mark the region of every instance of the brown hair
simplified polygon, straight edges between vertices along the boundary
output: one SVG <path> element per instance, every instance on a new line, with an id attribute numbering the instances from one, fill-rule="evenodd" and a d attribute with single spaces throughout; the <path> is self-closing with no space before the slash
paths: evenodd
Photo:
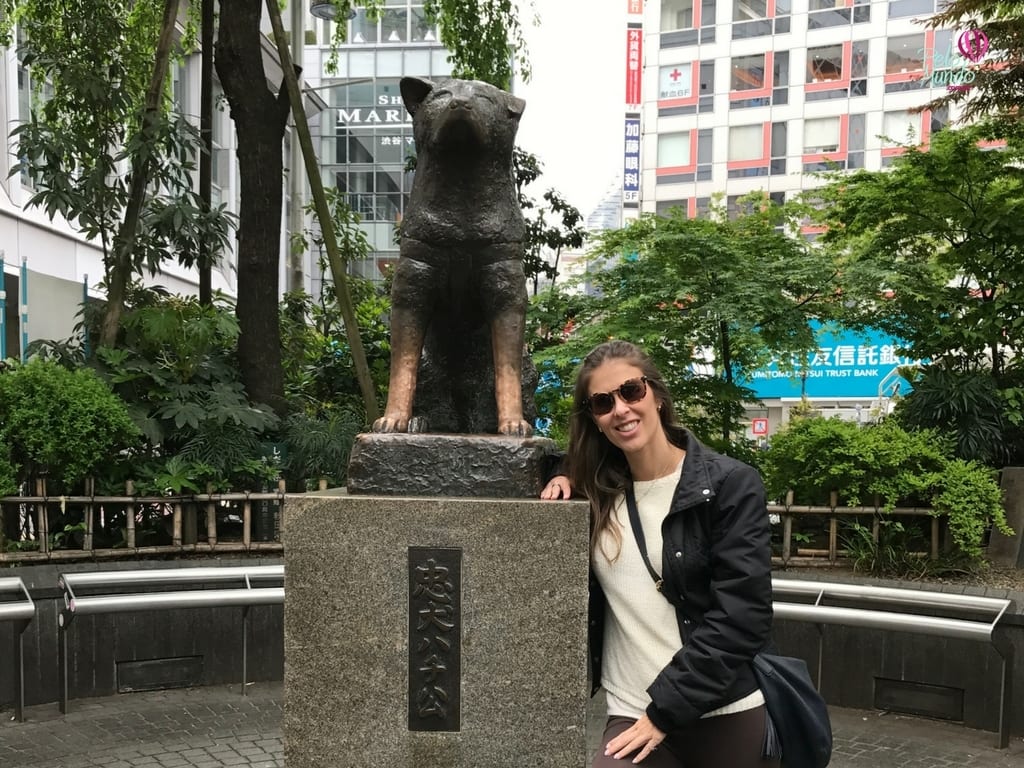
<path id="1" fill-rule="evenodd" d="M 636 367 L 641 371 L 660 406 L 659 413 L 662 426 L 671 442 L 683 445 L 683 431 L 675 422 L 675 413 L 671 395 L 663 383 L 660 373 L 649 357 L 638 347 L 626 341 L 616 340 L 597 345 L 584 359 L 577 376 L 574 392 L 574 406 L 570 421 L 568 449 L 569 473 L 572 487 L 591 502 L 591 552 L 595 551 L 604 531 L 609 529 L 618 545 L 613 556 L 603 551 L 610 563 L 618 557 L 621 541 L 618 529 L 610 525 L 616 499 L 633 482 L 625 455 L 600 432 L 585 404 L 589 394 L 589 383 L 594 370 L 608 360 L 622 360 Z"/>

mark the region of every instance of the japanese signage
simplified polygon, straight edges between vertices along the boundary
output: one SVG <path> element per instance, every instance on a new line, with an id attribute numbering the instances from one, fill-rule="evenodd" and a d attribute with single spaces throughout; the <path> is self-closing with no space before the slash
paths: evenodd
<path id="1" fill-rule="evenodd" d="M 659 99 L 687 98 L 692 95 L 692 64 L 682 64 L 673 66 L 661 67 L 659 75 Z"/>
<path id="2" fill-rule="evenodd" d="M 627 0 L 627 15 L 636 16 L 642 16 L 643 10 L 643 0 Z"/>
<path id="3" fill-rule="evenodd" d="M 898 367 L 922 362 L 899 354 L 900 341 L 887 337 L 876 331 L 855 332 L 843 330 L 835 332 L 818 329 L 818 348 L 803 361 L 791 360 L 791 370 L 781 370 L 777 360 L 762 368 L 753 371 L 742 383 L 752 388 L 759 398 L 798 398 L 804 395 L 811 398 L 877 398 L 884 379 L 885 395 L 892 395 L 891 387 L 897 387 L 904 393 L 909 390 L 909 383 L 900 378 L 889 376 Z"/>
<path id="4" fill-rule="evenodd" d="M 626 91 L 625 102 L 627 106 L 641 106 L 642 58 L 642 27 L 630 25 L 627 28 L 626 53 Z"/>
<path id="5" fill-rule="evenodd" d="M 640 117 L 626 117 L 625 122 L 623 188 L 623 203 L 638 203 L 640 196 Z"/>
<path id="6" fill-rule="evenodd" d="M 409 581 L 409 669 L 408 726 L 410 731 L 459 731 L 461 727 L 461 550 L 410 547 L 408 551 Z"/>

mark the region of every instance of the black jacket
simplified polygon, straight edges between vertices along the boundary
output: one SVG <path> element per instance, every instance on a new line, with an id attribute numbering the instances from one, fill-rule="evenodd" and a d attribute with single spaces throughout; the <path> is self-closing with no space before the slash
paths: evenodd
<path id="1" fill-rule="evenodd" d="M 652 701 L 647 710 L 648 717 L 661 731 L 670 732 L 690 724 L 703 714 L 752 693 L 757 687 L 750 664 L 754 655 L 768 644 L 772 621 L 770 530 L 763 482 L 755 469 L 735 459 L 714 452 L 687 431 L 680 445 L 687 453 L 669 513 L 662 523 L 663 550 L 661 554 L 662 592 L 675 607 L 684 646 L 647 689 Z M 591 574 L 590 613 L 590 649 L 594 691 L 599 687 L 606 597 Z M 628 527 L 622 535 L 633 536 Z"/>

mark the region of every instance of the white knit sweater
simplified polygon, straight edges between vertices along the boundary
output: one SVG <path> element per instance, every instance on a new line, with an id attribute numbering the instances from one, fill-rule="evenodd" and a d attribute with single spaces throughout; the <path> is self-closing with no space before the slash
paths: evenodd
<path id="1" fill-rule="evenodd" d="M 592 565 L 608 603 L 605 621 L 601 682 L 607 693 L 608 714 L 639 719 L 650 702 L 646 689 L 682 646 L 675 609 L 656 588 L 653 580 L 647 570 L 630 526 L 624 496 L 616 501 L 612 522 L 619 530 L 622 544 L 617 558 L 611 563 L 603 553 L 615 555 L 615 542 L 610 533 L 606 532 L 592 558 Z M 650 481 L 637 481 L 634 485 L 639 515 L 649 557 L 656 572 L 661 570 L 662 533 L 661 524 L 670 505 L 682 468 L 681 462 L 676 471 L 668 476 Z M 764 701 L 760 690 L 709 713 L 703 717 L 739 712 L 761 705 Z"/>

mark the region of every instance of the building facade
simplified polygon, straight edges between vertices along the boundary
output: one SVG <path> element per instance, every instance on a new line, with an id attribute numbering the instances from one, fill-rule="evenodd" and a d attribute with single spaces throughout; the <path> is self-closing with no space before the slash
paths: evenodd
<path id="1" fill-rule="evenodd" d="M 964 84 L 969 66 L 984 57 L 984 34 L 929 29 L 924 23 L 944 0 L 627 0 L 626 96 L 623 201 L 627 218 L 643 212 L 663 213 L 678 206 L 691 218 L 705 216 L 714 196 L 721 195 L 731 216 L 744 195 L 760 190 L 778 203 L 824 183 L 814 173 L 830 169 L 883 170 L 903 151 L 898 142 L 927 146 L 930 136 L 958 117 L 947 109 L 914 111 L 950 87 Z M 846 418 L 865 422 L 890 407 L 894 367 L 911 362 L 891 355 L 893 341 L 843 339 L 841 344 L 823 341 L 808 370 L 827 384 L 809 395 L 818 407 Z M 788 395 L 779 391 L 778 372 L 765 371 L 762 383 L 773 382 L 762 397 L 767 408 L 750 410 L 760 429 L 767 423 L 771 430 L 786 420 L 789 406 L 799 401 L 802 381 Z M 864 364 L 835 357 L 842 348 Z M 804 235 L 812 240 L 817 232 L 805 227 Z M 880 350 L 888 346 L 890 353 L 883 361 Z"/>
<path id="2" fill-rule="evenodd" d="M 396 228 L 401 221 L 411 187 L 413 172 L 406 170 L 414 149 L 411 118 L 402 102 L 398 81 L 405 75 L 439 79 L 451 75 L 447 52 L 438 41 L 438 29 L 427 21 L 421 2 L 414 0 L 388 0 L 378 20 L 370 19 L 364 9 L 357 9 L 352 19 L 337 21 L 312 17 L 305 55 L 306 79 L 328 105 L 319 118 L 318 150 L 324 186 L 337 188 L 361 219 L 360 225 L 370 245 L 370 257 L 350 264 L 351 272 L 374 281 L 384 281 L 388 267 L 398 259 Z M 322 272 L 317 265 L 317 254 L 312 255 L 313 296 L 317 296 L 322 284 Z M 337 22 L 346 25 L 344 43 L 332 51 L 331 42 Z"/>

